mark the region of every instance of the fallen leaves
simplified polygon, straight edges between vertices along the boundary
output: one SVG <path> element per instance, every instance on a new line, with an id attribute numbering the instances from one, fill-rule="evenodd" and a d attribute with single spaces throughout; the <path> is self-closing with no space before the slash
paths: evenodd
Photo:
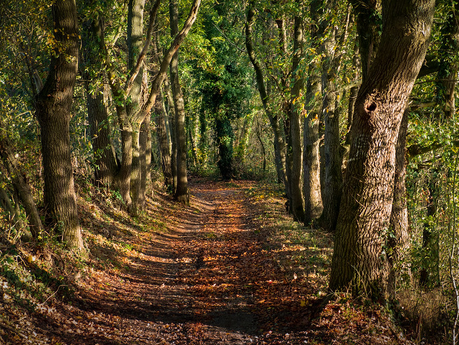
<path id="1" fill-rule="evenodd" d="M 293 223 L 282 207 L 284 202 L 275 189 L 248 181 L 230 183 L 202 181 L 191 185 L 191 207 L 183 207 L 173 202 L 168 195 L 156 192 L 153 200 L 149 199 L 146 214 L 134 223 L 123 211 L 106 209 L 104 204 L 83 204 L 82 222 L 88 229 L 84 235 L 92 255 L 86 263 L 56 258 L 52 259 L 75 276 L 75 271 L 83 273 L 78 281 L 72 281 L 75 291 L 72 300 L 63 301 L 57 295 L 29 310 L 15 307 L 8 300 L 14 301 L 10 283 L 0 280 L 4 303 L 0 305 L 0 337 L 12 344 L 26 343 L 24 339 L 31 339 L 33 344 L 257 344 L 341 344 L 359 342 L 375 344 L 390 340 L 392 334 L 384 316 L 375 309 L 371 315 L 353 306 L 349 299 L 325 300 L 332 242 L 329 234 Z M 24 261 L 34 266 L 38 260 L 27 260 L 31 254 Z"/>

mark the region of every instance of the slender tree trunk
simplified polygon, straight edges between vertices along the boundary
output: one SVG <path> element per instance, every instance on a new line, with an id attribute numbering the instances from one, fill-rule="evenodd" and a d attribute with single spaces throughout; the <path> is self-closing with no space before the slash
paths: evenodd
<path id="1" fill-rule="evenodd" d="M 367 79 L 372 63 L 376 55 L 379 43 L 379 32 L 381 23 L 379 19 L 379 15 L 381 8 L 381 0 L 350 0 L 354 10 L 354 14 L 357 19 L 357 28 L 359 44 L 359 50 L 361 58 L 362 76 L 362 81 Z"/>
<path id="2" fill-rule="evenodd" d="M 18 167 L 16 160 L 6 139 L 0 139 L 0 157 L 11 179 L 14 188 L 24 209 L 27 216 L 31 234 L 35 240 L 43 229 L 42 223 L 35 203 L 31 189 Z M 13 213 L 17 216 L 16 212 Z M 8 198 L 3 200 L 9 200 Z"/>
<path id="3" fill-rule="evenodd" d="M 54 28 L 54 35 L 56 42 L 55 54 L 52 54 L 48 77 L 42 90 L 37 97 L 36 108 L 36 113 L 41 129 L 41 135 L 45 186 L 44 191 L 44 200 L 46 209 L 55 222 L 57 231 L 62 234 L 64 240 L 69 248 L 80 250 L 84 248 L 79 223 L 71 160 L 69 126 L 73 93 L 78 67 L 78 51 L 79 41 L 77 14 L 75 0 L 61 0 L 52 4 Z"/>
<path id="4" fill-rule="evenodd" d="M 263 163 L 263 167 L 262 169 L 264 173 L 266 170 L 266 151 L 265 146 L 262 139 L 261 132 L 262 131 L 260 123 L 258 121 L 257 125 L 256 130 L 257 137 L 260 143 L 261 148 L 262 148 Z"/>
<path id="5" fill-rule="evenodd" d="M 177 183 L 174 198 L 178 201 L 186 205 L 189 205 L 189 200 L 187 174 L 187 156 L 186 147 L 185 114 L 184 101 L 179 79 L 178 68 L 178 50 L 172 58 L 170 67 L 171 75 L 171 83 L 174 100 L 175 114 L 175 128 L 177 152 L 176 162 L 177 168 Z M 178 33 L 178 0 L 170 0 L 170 17 L 171 33 L 173 37 Z"/>
<path id="6" fill-rule="evenodd" d="M 233 145 L 234 133 L 229 119 L 226 115 L 220 116 L 218 114 L 215 121 L 216 125 L 216 134 L 218 145 L 219 153 L 219 157 L 218 166 L 223 179 L 226 180 L 230 180 L 233 176 Z"/>
<path id="7" fill-rule="evenodd" d="M 270 102 L 269 95 L 266 88 L 263 71 L 254 51 L 252 39 L 252 29 L 255 14 L 253 1 L 250 5 L 247 16 L 246 32 L 246 46 L 248 54 L 254 68 L 256 76 L 257 85 L 264 110 L 268 117 L 274 134 L 274 142 L 275 164 L 279 183 L 283 183 L 287 191 L 288 188 L 288 183 L 285 171 L 286 161 L 284 148 L 285 146 L 279 124 L 278 116 L 273 113 Z"/>
<path id="8" fill-rule="evenodd" d="M 351 130 L 351 147 L 336 232 L 330 286 L 333 290 L 347 288 L 350 284 L 356 293 L 365 291 L 371 294 L 385 296 L 387 292 L 388 266 L 382 247 L 386 241 L 393 201 L 396 145 L 401 121 L 410 93 L 423 62 L 428 45 L 433 18 L 435 0 L 386 0 L 383 6 L 383 24 L 380 48 L 367 78 L 363 83 L 356 101 L 354 120 Z"/>
<path id="9" fill-rule="evenodd" d="M 329 75 L 326 78 L 325 92 L 323 106 L 325 127 L 324 142 L 324 176 L 323 203 L 324 206 L 321 221 L 322 225 L 329 231 L 335 231 L 340 205 L 342 182 L 342 161 L 339 130 L 339 110 L 337 107 L 336 92 L 333 77 Z"/>
<path id="10" fill-rule="evenodd" d="M 96 94 L 91 95 L 88 91 L 87 93 L 88 115 L 93 153 L 94 153 L 95 177 L 96 182 L 105 185 L 112 185 L 118 170 L 118 165 L 113 145 L 110 136 L 110 128 L 108 116 L 108 111 L 104 103 L 104 99 L 103 90 L 96 90 Z"/>
<path id="11" fill-rule="evenodd" d="M 151 117 L 147 116 L 141 126 L 140 133 L 139 144 L 140 142 L 140 179 L 141 179 L 140 183 L 139 204 L 139 208 L 143 210 L 145 205 L 145 197 L 147 185 L 147 169 L 149 169 L 149 163 L 147 166 L 147 156 L 150 162 L 151 160 L 151 147 L 147 155 L 148 134 L 150 123 L 150 118 Z"/>
<path id="12" fill-rule="evenodd" d="M 171 164 L 172 182 L 172 189 L 174 196 L 176 191 L 177 183 L 177 175 L 178 177 L 177 168 L 177 151 L 176 126 L 176 118 L 175 109 L 172 92 L 169 83 L 165 82 L 165 87 L 167 98 L 168 109 L 166 121 L 166 128 L 168 131 L 168 137 L 170 141 Z"/>
<path id="13" fill-rule="evenodd" d="M 165 185 L 168 189 L 173 187 L 173 178 L 171 168 L 170 140 L 168 140 L 168 135 L 166 125 L 165 116 L 166 118 L 165 111 L 163 105 L 162 98 L 157 99 L 155 108 L 156 118 L 157 134 L 160 151 L 161 161 L 161 165 L 164 177 L 164 181 Z"/>
<path id="14" fill-rule="evenodd" d="M 304 221 L 306 225 L 321 216 L 323 209 L 321 186 L 321 181 L 320 156 L 319 152 L 320 142 L 319 132 L 321 103 L 317 100 L 322 93 L 321 80 L 319 73 L 319 65 L 315 59 L 309 66 L 309 76 L 306 88 L 306 105 L 308 113 L 304 120 L 304 138 L 303 167 L 304 175 L 303 192 L 305 204 L 305 217 Z M 310 9 L 313 22 L 318 21 L 321 11 L 321 0 L 316 0 L 311 3 Z M 316 25 L 311 25 L 311 32 L 314 48 L 318 50 L 321 47 L 319 42 L 321 34 Z"/>
<path id="15" fill-rule="evenodd" d="M 299 16 L 294 18 L 294 52 L 292 66 L 294 80 L 294 84 L 291 93 L 292 100 L 290 106 L 290 127 L 292 158 L 292 169 L 290 178 L 291 192 L 291 210 L 295 220 L 300 222 L 304 222 L 304 216 L 303 189 L 301 184 L 302 180 L 302 154 L 301 135 L 300 116 L 302 112 L 300 105 L 303 102 L 298 102 L 303 88 L 304 82 L 303 78 L 296 73 L 298 69 L 303 52 L 302 49 L 304 39 L 303 34 L 302 21 Z"/>
<path id="16" fill-rule="evenodd" d="M 335 231 L 339 211 L 342 188 L 342 155 L 340 142 L 339 123 L 339 117 L 340 113 L 338 103 L 336 85 L 336 81 L 341 58 L 336 29 L 332 27 L 332 32 L 328 34 L 323 44 L 322 49 L 327 58 L 322 67 L 323 69 L 322 75 L 323 83 L 322 88 L 324 93 L 322 110 L 323 112 L 325 126 L 323 156 L 324 171 L 323 186 L 323 203 L 324 207 L 321 219 L 321 223 L 328 231 Z M 336 4 L 334 0 L 327 2 L 328 10 L 332 11 Z M 324 30 L 328 22 L 323 22 Z M 344 35 L 348 34 L 345 29 Z"/>
<path id="17" fill-rule="evenodd" d="M 187 128 L 189 144 L 191 148 L 191 150 L 193 161 L 193 165 L 195 169 L 198 165 L 197 147 L 196 138 L 196 128 L 197 130 L 196 121 L 197 123 L 196 118 L 195 116 L 194 119 L 189 121 L 188 122 Z"/>
<path id="18" fill-rule="evenodd" d="M 169 48 L 165 53 L 159 67 L 159 71 L 152 80 L 150 89 L 145 101 L 141 106 L 134 100 L 129 104 L 127 95 L 136 95 L 136 88 L 140 85 L 141 90 L 142 78 L 138 77 L 142 74 L 143 64 L 150 45 L 154 27 L 154 21 L 161 0 L 156 0 L 150 12 L 150 18 L 145 43 L 136 61 L 134 68 L 131 69 L 125 89 L 121 88 L 120 81 L 115 79 L 112 64 L 107 64 L 109 78 L 112 91 L 116 100 L 117 113 L 120 119 L 120 125 L 122 132 L 123 159 L 124 157 L 128 160 L 122 163 L 121 171 L 120 184 L 123 186 L 122 193 L 128 207 L 133 214 L 137 214 L 138 192 L 140 189 L 140 179 L 137 174 L 140 170 L 138 158 L 139 156 L 139 135 L 140 127 L 146 116 L 150 116 L 150 112 L 155 104 L 156 99 L 161 90 L 161 86 L 166 78 L 168 67 L 174 55 L 188 34 L 197 17 L 198 11 L 202 0 L 194 0 L 187 19 L 184 24 L 181 30 L 175 37 Z M 131 0 L 132 18 L 132 28 L 127 31 L 132 33 L 128 39 L 135 48 L 135 43 L 143 38 L 133 34 L 140 15 L 134 13 L 139 10 L 135 5 L 139 0 Z M 133 195 L 134 202 L 131 201 L 129 193 L 124 190 L 128 184 L 132 186 L 131 191 Z M 137 52 L 133 47 L 132 52 Z M 128 181 L 132 177 L 133 181 Z"/>
<path id="19" fill-rule="evenodd" d="M 103 51 L 100 47 L 104 45 L 99 42 L 104 39 L 100 20 L 96 19 L 92 22 L 87 24 L 83 33 L 83 49 L 84 63 L 85 67 L 84 72 L 88 113 L 88 119 L 90 126 L 90 133 L 93 152 L 94 156 L 95 174 L 95 182 L 105 185 L 110 185 L 113 183 L 118 170 L 118 166 L 114 149 L 110 137 L 109 113 L 104 101 L 105 89 L 102 81 L 104 76 L 99 74 L 99 80 L 91 80 L 91 74 L 86 70 L 100 68 L 102 64 Z"/>

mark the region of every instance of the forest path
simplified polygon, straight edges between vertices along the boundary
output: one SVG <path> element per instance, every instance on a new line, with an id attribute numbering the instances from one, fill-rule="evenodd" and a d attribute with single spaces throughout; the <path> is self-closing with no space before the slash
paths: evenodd
<path id="1" fill-rule="evenodd" d="M 241 180 L 235 183 L 201 181 L 191 183 L 191 206 L 187 207 L 171 202 L 168 196 L 160 195 L 149 201 L 149 210 L 155 212 L 150 230 L 145 228 L 145 236 L 136 240 L 135 247 L 138 253 L 136 257 L 117 258 L 118 264 L 108 270 L 94 270 L 80 285 L 73 305 L 61 304 L 59 309 L 60 317 L 56 317 L 56 311 L 51 311 L 44 327 L 53 344 L 250 344 L 303 343 L 307 338 L 305 330 L 320 300 L 314 298 L 306 276 L 298 279 L 296 274 L 283 266 L 274 254 L 283 248 L 268 239 L 269 231 L 265 228 L 265 211 L 248 196 L 255 183 Z M 280 201 L 273 212 L 283 212 Z M 296 331 L 296 341 L 291 334 Z M 164 231 L 153 231 L 161 227 Z M 283 254 L 290 258 L 288 251 Z"/>

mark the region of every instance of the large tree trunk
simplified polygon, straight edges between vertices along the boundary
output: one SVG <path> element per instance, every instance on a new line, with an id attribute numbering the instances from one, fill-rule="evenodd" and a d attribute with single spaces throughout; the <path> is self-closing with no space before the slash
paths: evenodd
<path id="1" fill-rule="evenodd" d="M 387 291 L 388 265 L 383 252 L 383 246 L 386 240 L 393 200 L 396 145 L 401 121 L 411 91 L 424 59 L 430 36 L 435 0 L 386 0 L 383 5 L 383 27 L 380 48 L 367 78 L 363 83 L 356 102 L 354 119 L 351 131 L 351 143 L 350 156 L 345 178 L 344 189 L 337 226 L 330 282 L 330 289 L 345 289 L 351 285 L 355 292 L 366 292 L 376 295 L 381 294 L 385 295 Z"/>
<path id="2" fill-rule="evenodd" d="M 64 240 L 69 248 L 83 249 L 83 243 L 79 223 L 71 160 L 69 126 L 71 115 L 70 111 L 73 99 L 73 91 L 77 73 L 79 36 L 78 32 L 77 13 L 75 0 L 61 0 L 52 4 L 53 11 L 54 35 L 56 42 L 55 50 L 51 60 L 48 77 L 42 90 L 37 97 L 36 108 L 36 115 L 40 123 L 45 187 L 44 188 L 44 200 L 46 209 L 54 221 L 58 232 L 62 234 Z"/>
<path id="3" fill-rule="evenodd" d="M 175 127 L 177 151 L 176 163 L 177 169 L 177 183 L 174 198 L 178 201 L 186 205 L 189 205 L 189 200 L 187 174 L 187 160 L 186 143 L 185 116 L 184 101 L 179 79 L 178 68 L 178 50 L 172 58 L 170 67 L 171 75 L 171 83 L 174 100 L 175 114 Z M 178 0 L 170 0 L 170 15 L 171 35 L 174 37 L 178 32 Z"/>
<path id="4" fill-rule="evenodd" d="M 302 179 L 302 153 L 301 136 L 300 115 L 302 112 L 301 102 L 296 101 L 300 98 L 304 83 L 303 77 L 296 73 L 303 53 L 302 48 L 304 39 L 303 34 L 302 21 L 299 17 L 295 17 L 294 22 L 294 52 L 292 64 L 294 83 L 291 94 L 292 100 L 290 106 L 290 125 L 292 169 L 290 177 L 291 195 L 291 211 L 295 220 L 300 222 L 304 221 L 304 216 L 303 189 L 301 185 Z"/>

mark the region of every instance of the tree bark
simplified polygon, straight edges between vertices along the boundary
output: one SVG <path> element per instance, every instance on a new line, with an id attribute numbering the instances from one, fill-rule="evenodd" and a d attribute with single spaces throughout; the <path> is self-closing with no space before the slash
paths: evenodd
<path id="1" fill-rule="evenodd" d="M 351 131 L 351 143 L 350 156 L 346 172 L 344 189 L 337 226 L 330 282 L 330 288 L 334 290 L 348 288 L 350 284 L 356 293 L 365 292 L 374 295 L 387 295 L 388 264 L 382 250 L 386 240 L 393 201 L 396 145 L 403 113 L 409 96 L 424 59 L 428 44 L 432 24 L 435 0 L 385 0 L 383 4 L 383 24 L 380 48 L 368 76 L 363 83 L 356 101 L 354 119 Z"/>
<path id="2" fill-rule="evenodd" d="M 47 211 L 53 219 L 56 225 L 56 229 L 62 236 L 68 247 L 80 250 L 84 248 L 79 223 L 71 160 L 69 126 L 71 115 L 70 111 L 73 99 L 73 93 L 78 67 L 78 46 L 79 42 L 77 15 L 75 0 L 61 0 L 52 4 L 53 13 L 55 48 L 51 59 L 48 77 L 42 90 L 37 97 L 36 108 L 36 114 L 40 124 L 43 159 L 44 177 L 44 200 Z"/>
<path id="3" fill-rule="evenodd" d="M 325 128 L 324 139 L 324 165 L 323 212 L 321 216 L 321 222 L 325 229 L 333 232 L 336 228 L 340 205 L 342 182 L 342 160 L 339 131 L 339 110 L 337 106 L 336 92 L 334 82 L 331 75 L 327 75 L 326 80 L 325 92 L 323 106 Z"/>
<path id="4" fill-rule="evenodd" d="M 174 100 L 175 116 L 175 128 L 177 152 L 176 160 L 177 172 L 177 183 L 174 198 L 178 201 L 186 205 L 189 205 L 188 183 L 187 176 L 187 157 L 186 146 L 185 115 L 184 101 L 179 79 L 178 68 L 178 49 L 172 58 L 170 66 L 172 91 Z M 178 32 L 178 0 L 170 0 L 170 19 L 171 33 L 172 37 L 176 36 Z"/>
<path id="5" fill-rule="evenodd" d="M 319 65 L 315 58 L 309 66 L 308 74 L 309 76 L 306 88 L 306 107 L 308 113 L 304 121 L 304 139 L 303 164 L 304 178 L 303 188 L 305 217 L 304 220 L 305 226 L 321 216 L 323 209 L 320 172 L 320 159 L 319 150 L 320 144 L 319 131 L 321 102 L 318 101 L 322 93 L 321 80 L 319 73 Z M 316 25 L 311 25 L 310 30 L 314 48 L 318 50 L 320 46 L 319 41 L 321 34 Z M 316 0 L 311 3 L 310 9 L 313 22 L 317 22 L 319 19 L 320 0 Z"/>
<path id="6" fill-rule="evenodd" d="M 381 7 L 381 0 L 350 0 L 354 10 L 354 14 L 357 20 L 357 28 L 359 44 L 359 50 L 361 58 L 362 70 L 362 81 L 367 79 L 372 63 L 376 55 L 379 43 L 379 32 L 381 23 L 379 19 L 379 15 Z"/>
<path id="7" fill-rule="evenodd" d="M 142 210 L 141 201 L 144 197 L 141 190 L 141 162 L 140 131 L 142 121 L 132 121 L 142 105 L 142 88 L 144 76 L 144 64 L 140 63 L 135 79 L 131 77 L 130 89 L 128 93 L 129 100 L 126 104 L 126 109 L 128 118 L 132 127 L 132 160 L 130 182 L 130 193 L 132 200 L 132 204 L 130 209 L 130 213 L 135 216 Z M 137 65 L 143 45 L 143 24 L 145 0 L 130 0 L 128 10 L 128 28 L 127 32 L 128 54 L 128 69 L 132 71 Z"/>
<path id="8" fill-rule="evenodd" d="M 88 119 L 90 126 L 90 133 L 92 146 L 94 157 L 94 164 L 95 168 L 94 175 L 96 182 L 105 185 L 112 185 L 119 169 L 113 145 L 110 138 L 110 133 L 109 113 L 104 101 L 105 94 L 104 81 L 104 74 L 99 72 L 98 79 L 92 79 L 88 70 L 100 69 L 103 64 L 103 55 L 104 37 L 102 24 L 100 18 L 84 25 L 83 36 L 84 75 L 86 91 L 88 114 Z"/>
<path id="9" fill-rule="evenodd" d="M 336 83 L 341 57 L 338 48 L 337 30 L 332 27 L 323 44 L 322 49 L 327 59 L 322 66 L 323 94 L 323 102 L 322 109 L 325 127 L 323 154 L 324 173 L 323 184 L 323 212 L 321 216 L 321 223 L 324 228 L 330 231 L 335 231 L 339 211 L 342 188 L 342 157 L 340 141 L 339 124 L 339 112 Z M 327 10 L 332 11 L 336 4 L 334 0 L 327 3 Z M 322 23 L 323 33 L 329 24 L 327 20 Z M 347 35 L 347 28 L 343 31 L 343 35 Z"/>
<path id="10" fill-rule="evenodd" d="M 291 194 L 291 210 L 295 221 L 304 222 L 304 217 L 303 189 L 301 184 L 302 180 L 302 151 L 301 138 L 300 115 L 302 112 L 301 102 L 299 100 L 304 84 L 303 77 L 297 73 L 300 62 L 303 52 L 303 42 L 304 38 L 303 34 L 302 21 L 297 15 L 294 20 L 294 52 L 291 69 L 293 74 L 294 82 L 291 94 L 292 99 L 290 105 L 290 125 L 292 169 L 290 178 Z"/>
<path id="11" fill-rule="evenodd" d="M 173 178 L 171 168 L 171 163 L 170 140 L 168 139 L 168 135 L 165 118 L 166 116 L 163 103 L 161 98 L 157 98 L 155 108 L 156 118 L 157 134 L 160 151 L 162 172 L 163 172 L 165 186 L 169 189 L 173 187 Z"/>
<path id="12" fill-rule="evenodd" d="M 165 87 L 167 98 L 167 117 L 165 118 L 168 137 L 170 145 L 171 164 L 172 182 L 172 188 L 171 190 L 172 194 L 175 194 L 177 183 L 177 163 L 176 165 L 177 157 L 177 147 L 175 118 L 176 118 L 172 91 L 169 82 L 165 81 L 164 85 Z"/>

